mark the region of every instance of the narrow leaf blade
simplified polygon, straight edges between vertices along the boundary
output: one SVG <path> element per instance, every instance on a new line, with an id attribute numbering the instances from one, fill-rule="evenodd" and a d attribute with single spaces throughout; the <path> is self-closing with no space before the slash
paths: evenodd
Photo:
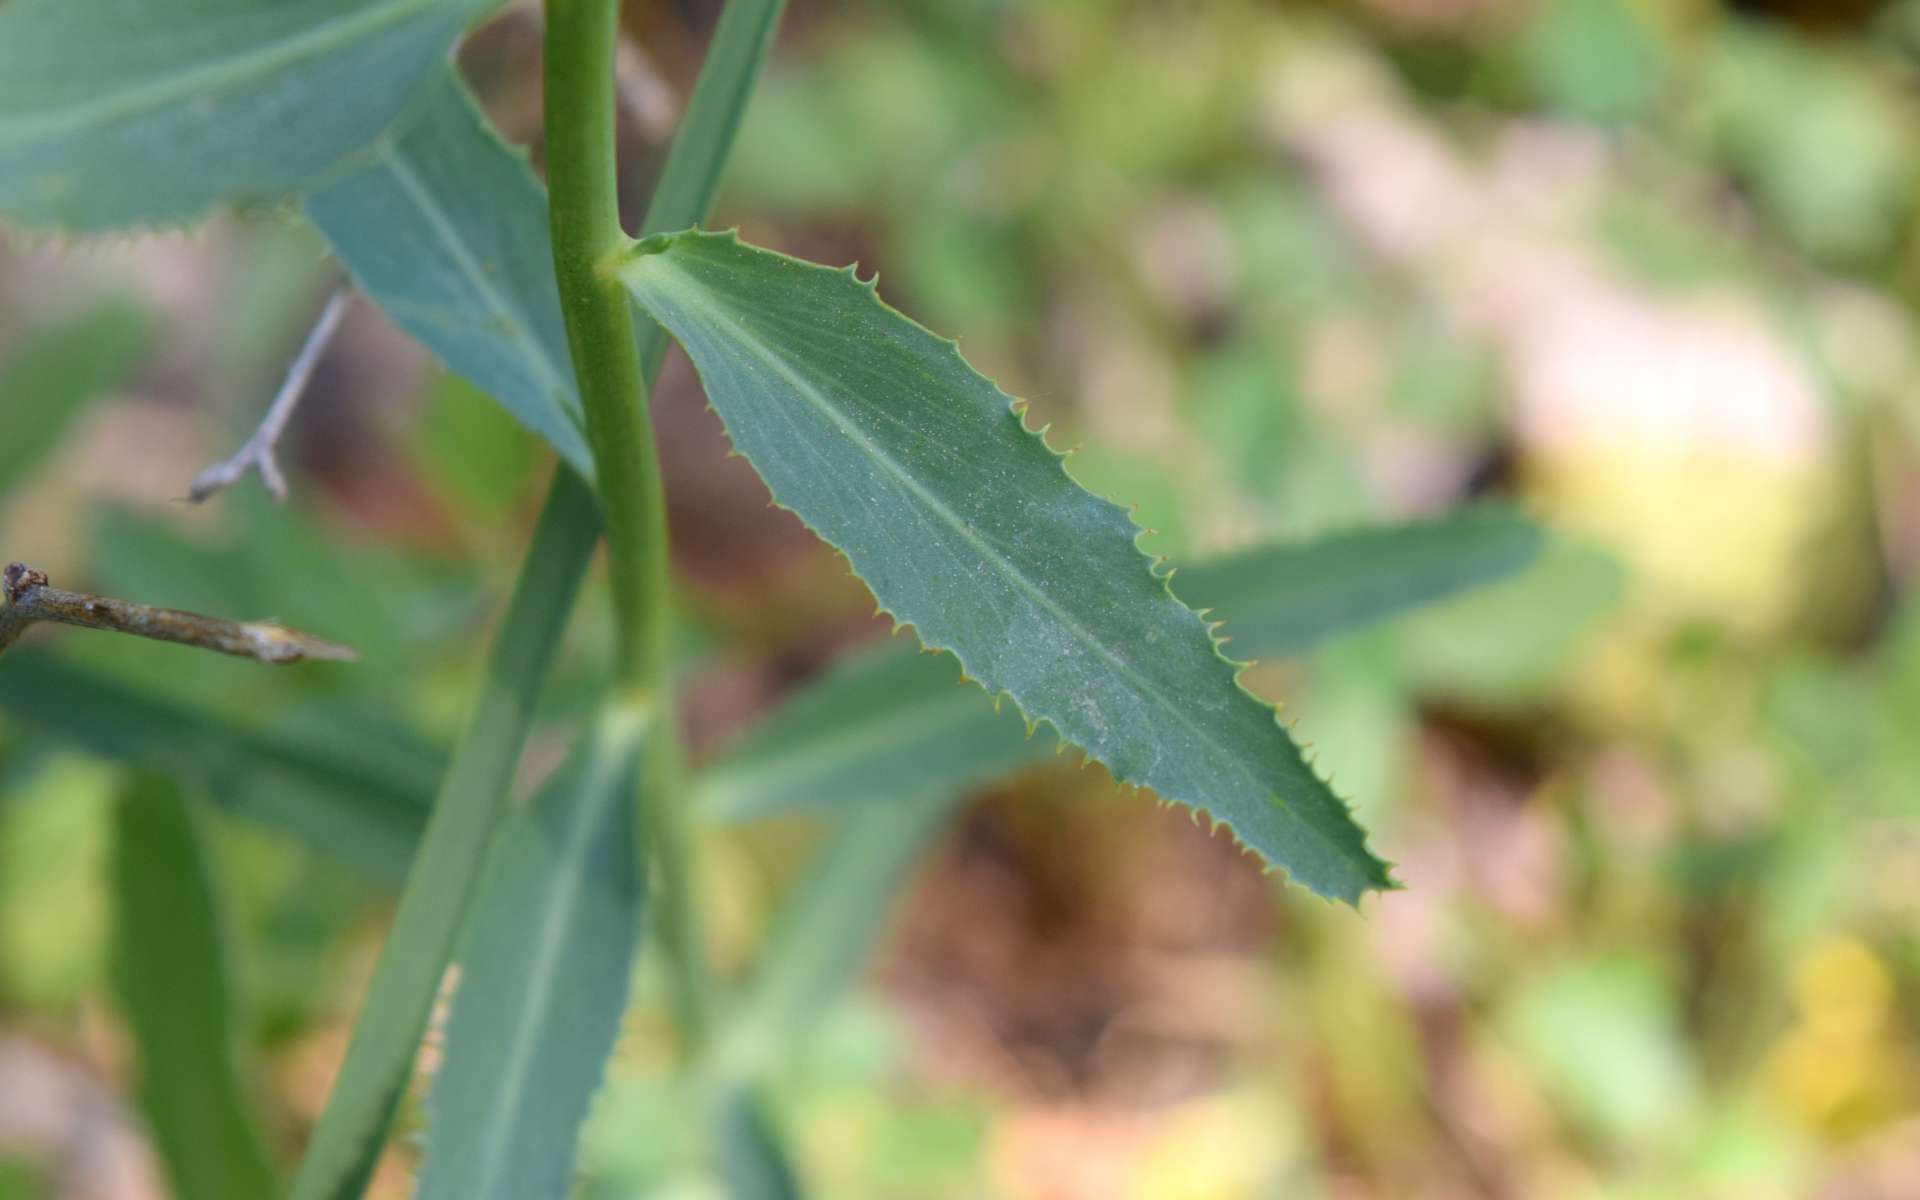
<path id="1" fill-rule="evenodd" d="M 935 790 L 846 813 L 806 869 L 759 963 L 740 1007 L 728 1023 L 714 1053 L 713 1074 L 735 1084 L 754 1080 L 807 1034 L 863 964 L 890 911 L 890 903 L 916 861 L 952 815 L 964 793 Z"/>
<path id="2" fill-rule="evenodd" d="M 1234 654 L 1258 659 L 1301 653 L 1324 638 L 1513 574 L 1536 560 L 1544 540 L 1539 528 L 1513 509 L 1489 506 L 1420 522 L 1352 531 L 1303 543 L 1267 546 L 1180 568 L 1173 581 L 1173 590 L 1195 607 L 1224 618 Z"/>
<path id="3" fill-rule="evenodd" d="M 1032 737 L 1013 706 L 994 707 L 976 688 L 965 686 L 951 657 L 932 655 L 904 639 L 850 655 L 787 702 L 699 777 L 701 808 L 707 819 L 725 824 L 798 809 L 848 807 L 895 800 L 934 787 L 961 792 L 985 784 L 1051 753 L 1054 740 Z"/>
<path id="4" fill-rule="evenodd" d="M 123 0 L 14 0 L 0 7 L 0 215 L 26 225 L 86 232 L 193 220 L 217 203 L 271 201 L 321 177 L 377 138 L 487 0 L 178 0 L 172 3 L 128 3 Z"/>
<path id="5" fill-rule="evenodd" d="M 880 303 L 873 288 L 852 276 L 744 245 L 736 237 L 694 231 L 644 241 L 620 268 L 631 294 L 686 348 L 740 451 L 756 466 L 776 497 L 845 554 L 887 610 L 916 627 L 927 646 L 953 651 L 969 674 L 1107 765 L 1117 778 L 1209 814 L 1268 862 L 1319 894 L 1349 901 L 1392 884 L 1346 807 L 1306 764 L 1269 707 L 1239 686 L 1237 667 L 1218 654 L 1205 623 L 1176 599 L 1133 542 L 1139 531 L 1123 510 L 1078 488 L 1041 437 L 1026 429 L 1011 399 L 969 368 L 954 347 Z"/>
<path id="6" fill-rule="evenodd" d="M 717 1099 L 714 1123 L 718 1154 L 727 1195 L 734 1200 L 797 1200 L 805 1194 L 791 1160 L 762 1098 L 747 1088 L 730 1088 Z"/>
<path id="7" fill-rule="evenodd" d="M 705 222 L 719 189 L 720 182 L 785 7 L 787 0 L 728 0 L 716 26 L 690 100 L 642 222 L 642 236 L 685 228 Z M 668 341 L 666 331 L 641 309 L 635 330 L 644 374 L 651 383 L 664 359 Z"/>
<path id="8" fill-rule="evenodd" d="M 476 705 L 442 784 L 338 1080 L 295 1181 L 294 1200 L 352 1200 L 364 1191 L 409 1078 L 411 1063 L 474 895 L 477 871 L 500 823 L 531 720 L 533 707 L 598 533 L 597 510 L 584 485 L 562 469 L 519 579 Z"/>
<path id="9" fill-rule="evenodd" d="M 572 759 L 501 833 L 499 854 L 476 912 L 449 1024 L 444 1061 L 430 1096 L 427 1148 L 417 1195 L 424 1200 L 558 1200 L 569 1192 L 578 1131 L 614 1043 L 628 994 L 634 950 L 640 936 L 642 896 L 634 805 L 645 724 L 632 714 L 611 710 L 599 719 Z"/>
<path id="10" fill-rule="evenodd" d="M 364 292 L 393 320 L 455 371 L 492 396 L 527 427 L 547 440 L 574 469 L 590 480 L 592 467 L 554 280 L 545 194 L 522 156 L 499 139 L 450 65 L 443 64 L 431 77 L 415 107 L 375 145 L 367 165 L 307 196 L 306 211 Z"/>
<path id="11" fill-rule="evenodd" d="M 176 786 L 161 776 L 138 775 L 117 804 L 113 876 L 115 923 L 112 969 L 113 987 L 139 1050 L 139 1098 L 176 1195 L 184 1197 L 265 1197 L 278 1194 L 278 1186 L 236 1075 L 228 981 L 219 912 L 209 869 L 190 813 Z"/>
<path id="12" fill-rule="evenodd" d="M 212 711 L 188 708 L 38 651 L 10 650 L 0 674 L 0 714 L 37 733 L 136 768 L 160 770 L 190 782 L 235 816 L 289 834 L 316 850 L 334 855 L 385 883 L 398 883 L 404 876 L 426 816 L 443 760 L 427 748 L 390 738 L 376 742 L 351 729 L 309 718 L 293 729 L 248 728 Z"/>

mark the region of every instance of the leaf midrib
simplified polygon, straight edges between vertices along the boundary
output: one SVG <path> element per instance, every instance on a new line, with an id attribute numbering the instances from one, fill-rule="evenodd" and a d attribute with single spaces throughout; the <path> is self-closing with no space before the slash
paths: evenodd
<path id="1" fill-rule="evenodd" d="M 1239 756 L 1217 740 L 1155 686 L 1110 651 L 978 535 L 946 505 L 912 478 L 891 456 L 844 416 L 808 381 L 794 373 L 783 358 L 745 322 L 737 319 L 731 322 L 740 340 L 752 353 L 792 385 L 803 398 L 881 466 L 1015 585 L 1049 613 L 1078 641 L 1106 661 L 1224 761 L 1232 762 L 1237 772 L 1323 846 L 1333 851 L 1334 861 L 1342 861 L 1350 854 L 1310 821 L 1300 816 L 1283 796 L 1252 774 Z M 708 298 L 696 279 L 681 301 L 703 311 L 709 319 L 726 323 L 731 314 Z M 643 255 L 629 269 L 644 270 L 645 258 L 658 260 L 662 268 L 687 274 L 684 268 L 666 261 L 664 252 Z"/>
<path id="2" fill-rule="evenodd" d="M 500 1166 L 520 1104 L 520 1096 L 534 1060 L 537 1023 L 525 1021 L 517 1023 L 505 1056 L 506 1065 L 488 1115 L 482 1119 L 481 1145 L 486 1146 L 477 1178 L 483 1195 L 492 1195 L 492 1182 Z M 557 990 L 558 966 L 566 945 L 566 914 L 571 912 L 584 886 L 585 870 L 567 870 L 564 883 L 549 894 L 552 902 L 539 923 L 538 950 L 529 968 L 528 1010 L 545 1012 Z M 558 860 L 564 864 L 579 859 L 609 802 L 621 798 L 622 790 L 615 784 L 595 788 L 597 799 L 583 808 L 569 827 Z M 604 782 L 591 769 L 582 784 L 597 785 Z"/>
<path id="3" fill-rule="evenodd" d="M 548 348 L 535 333 L 537 326 L 531 314 L 497 288 L 467 247 L 464 238 L 414 169 L 400 152 L 396 141 L 388 140 L 381 144 L 378 160 L 395 178 L 400 187 L 415 204 L 470 284 L 493 307 L 510 315 L 524 335 L 519 340 L 533 349 L 528 357 L 554 395 L 571 396 L 576 395 L 571 374 L 563 375 L 547 352 Z M 577 425 L 577 419 L 570 408 L 562 408 L 565 415 Z"/>
<path id="4" fill-rule="evenodd" d="M 224 90 L 259 77 L 267 77 L 346 46 L 363 35 L 394 25 L 442 4 L 446 0 L 393 0 L 310 26 L 276 42 L 247 47 L 238 54 L 194 66 L 46 112 L 0 118 L 0 145 L 17 145 L 56 135 L 70 135 L 186 100 L 198 93 Z"/>

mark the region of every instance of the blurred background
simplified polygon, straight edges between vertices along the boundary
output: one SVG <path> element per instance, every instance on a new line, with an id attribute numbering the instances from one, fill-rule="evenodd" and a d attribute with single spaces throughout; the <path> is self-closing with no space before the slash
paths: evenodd
<path id="1" fill-rule="evenodd" d="M 878 269 L 883 293 L 1032 405 L 1089 487 L 1138 507 L 1150 548 L 1178 559 L 1511 496 L 1555 534 L 1521 576 L 1250 675 L 1297 723 L 1408 887 L 1350 912 L 1285 888 L 1191 819 L 1062 763 L 974 798 L 914 874 L 862 984 L 780 1071 L 776 1107 L 820 1196 L 859 1198 L 1906 1198 L 1920 1196 L 1920 299 L 1920 3 L 1864 0 L 795 0 L 714 222 L 799 256 Z M 360 666 L 280 672 L 84 632 L 35 630 L 29 648 L 123 685 L 128 706 L 65 725 L 11 657 L 0 665 L 0 1198 L 163 1196 L 129 1093 L 127 1036 L 109 987 L 111 807 L 126 778 L 117 747 L 169 713 L 231 713 L 404 770 L 458 729 L 543 487 L 551 455 L 362 303 L 354 307 L 283 447 L 295 498 L 276 509 L 253 480 L 198 508 L 179 501 L 190 478 L 246 436 L 339 276 L 292 211 L 97 243 L 0 239 L 0 550 L 72 586 L 237 616 L 272 616 L 361 649 Z M 671 495 L 692 743 L 708 755 L 852 645 L 883 635 L 864 590 L 736 461 L 677 355 L 655 395 Z M 213 820 L 251 1094 L 283 1158 L 317 1117 L 391 911 L 392 882 L 238 817 Z M 589 1197 L 638 1196 L 672 1148 L 660 1015 L 643 988 L 583 1150 Z M 624 147 L 634 208 L 644 199 L 718 7 L 708 0 L 630 2 Z M 791 820 L 714 835 L 704 858 L 722 968 L 744 968 L 814 837 Z M 470 40 L 462 65 L 511 139 L 538 140 L 538 13 L 515 5 Z M 548 698 L 528 779 L 557 762 L 611 640 L 599 587 L 591 587 Z M 294 782 L 220 763 L 225 791 L 301 822 Z M 414 1144 L 400 1140 L 377 1194 L 405 1196 Z"/>

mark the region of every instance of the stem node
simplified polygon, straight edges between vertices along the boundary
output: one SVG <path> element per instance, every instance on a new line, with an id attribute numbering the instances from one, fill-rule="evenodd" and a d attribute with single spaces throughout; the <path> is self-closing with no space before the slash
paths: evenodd
<path id="1" fill-rule="evenodd" d="M 649 416 L 632 312 L 615 270 L 633 243 L 619 223 L 615 159 L 617 0 L 546 0 L 545 94 L 551 227 L 557 283 L 598 483 L 618 625 L 615 702 L 645 705 L 658 713 L 639 798 L 660 881 L 656 925 L 668 963 L 674 1010 L 686 1059 L 697 1057 L 705 1040 L 709 988 L 693 879 L 693 853 L 686 812 L 670 670 L 670 607 L 664 490 Z"/>

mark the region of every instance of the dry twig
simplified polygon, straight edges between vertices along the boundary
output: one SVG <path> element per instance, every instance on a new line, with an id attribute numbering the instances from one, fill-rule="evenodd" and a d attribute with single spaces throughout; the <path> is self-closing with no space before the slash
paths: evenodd
<path id="1" fill-rule="evenodd" d="M 232 486 L 252 470 L 257 470 L 266 489 L 276 502 L 285 502 L 289 489 L 275 457 L 276 447 L 317 365 L 338 328 L 352 293 L 344 285 L 331 295 L 257 429 L 234 455 L 201 471 L 188 486 L 188 499 L 197 504 Z"/>
<path id="2" fill-rule="evenodd" d="M 358 657 L 355 651 L 269 622 L 240 622 L 54 588 L 44 573 L 15 562 L 6 567 L 0 582 L 0 654 L 32 623 L 42 621 L 106 630 L 198 647 L 272 664 L 287 664 L 307 660 L 353 661 Z"/>

